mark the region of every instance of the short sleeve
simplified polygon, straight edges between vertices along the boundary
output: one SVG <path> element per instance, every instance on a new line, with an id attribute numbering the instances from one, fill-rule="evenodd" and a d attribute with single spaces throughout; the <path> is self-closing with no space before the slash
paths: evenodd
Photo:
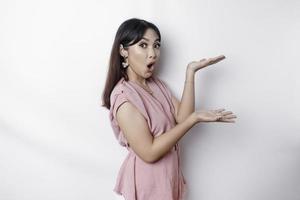
<path id="1" fill-rule="evenodd" d="M 119 107 L 124 103 L 128 101 L 128 100 L 123 90 L 122 89 L 121 93 L 120 93 L 116 95 L 113 107 L 113 114 L 114 118 L 116 118 L 116 114 Z"/>
<path id="2" fill-rule="evenodd" d="M 123 82 L 115 87 L 112 92 L 110 98 L 110 110 L 109 115 L 112 128 L 115 135 L 119 143 L 123 146 L 128 146 L 128 143 L 121 129 L 120 128 L 116 119 L 116 115 L 117 111 L 122 104 L 128 101 L 129 102 L 136 107 L 139 112 L 143 115 L 149 126 L 149 128 L 151 124 L 151 120 L 150 120 L 144 103 L 140 96 L 134 88 L 124 81 Z"/>
<path id="3" fill-rule="evenodd" d="M 119 107 L 124 103 L 128 101 L 129 101 L 126 95 L 123 90 L 119 90 L 118 92 L 114 93 L 112 93 L 111 98 L 110 119 L 113 130 L 116 137 L 119 143 L 123 146 L 127 146 L 128 144 L 128 143 L 121 130 L 116 119 L 116 114 Z"/>

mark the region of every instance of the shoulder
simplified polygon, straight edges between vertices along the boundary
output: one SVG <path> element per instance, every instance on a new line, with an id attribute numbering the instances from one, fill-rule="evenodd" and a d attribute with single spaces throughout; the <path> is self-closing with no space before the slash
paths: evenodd
<path id="1" fill-rule="evenodd" d="M 111 93 L 110 99 L 111 105 L 111 109 L 113 116 L 117 117 L 116 116 L 117 110 L 118 112 L 122 106 L 122 108 L 123 112 L 131 114 L 132 112 L 136 112 L 138 110 L 144 113 L 143 103 L 141 100 L 139 96 L 131 86 L 122 78 L 115 86 Z"/>
<path id="2" fill-rule="evenodd" d="M 147 119 L 147 115 L 144 110 L 139 103 L 130 96 L 129 97 L 123 89 L 122 91 L 122 86 L 121 86 L 116 89 L 117 93 L 115 95 L 115 101 L 113 101 L 112 108 L 112 112 L 115 119 L 120 126 L 124 127 L 124 124 L 127 124 L 131 126 L 135 125 L 141 121 Z"/>
<path id="3" fill-rule="evenodd" d="M 116 85 L 114 87 L 111 93 L 111 97 L 117 94 L 123 93 L 124 91 L 125 86 L 124 88 L 124 82 L 123 78 L 121 79 L 120 79 Z"/>
<path id="4" fill-rule="evenodd" d="M 132 91 L 131 90 L 128 85 L 124 79 L 125 78 L 121 78 L 118 82 L 114 87 L 110 95 L 111 106 L 112 104 L 113 106 L 113 102 L 114 102 L 119 98 L 123 98 L 131 96 Z"/>
<path id="5" fill-rule="evenodd" d="M 111 106 L 110 109 L 113 113 L 114 117 L 115 115 L 117 110 L 120 105 L 128 101 L 126 93 L 125 94 L 126 89 L 123 82 L 123 77 L 114 87 L 110 95 L 110 102 Z"/>

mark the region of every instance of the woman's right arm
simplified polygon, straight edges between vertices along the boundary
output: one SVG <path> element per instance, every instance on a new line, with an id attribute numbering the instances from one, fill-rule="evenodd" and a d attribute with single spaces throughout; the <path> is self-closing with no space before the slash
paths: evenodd
<path id="1" fill-rule="evenodd" d="M 230 112 L 231 111 L 223 112 L 225 109 L 212 110 L 208 111 L 196 111 L 189 115 L 185 120 L 166 132 L 157 137 L 153 137 L 150 131 L 146 120 L 136 107 L 129 102 L 125 102 L 118 108 L 116 116 L 117 116 L 117 121 L 126 139 L 130 146 L 138 156 L 146 162 L 151 163 L 155 162 L 167 153 L 194 125 L 200 122 L 212 122 L 216 121 L 225 122 L 235 122 L 231 119 L 237 117 Z"/>
<path id="2" fill-rule="evenodd" d="M 130 146 L 138 156 L 146 162 L 152 163 L 158 160 L 170 150 L 180 139 L 183 135 L 187 133 L 190 128 L 193 127 L 196 122 L 195 118 L 191 116 L 181 123 L 176 125 L 176 126 L 163 134 L 157 137 L 153 137 L 149 129 L 147 122 L 140 112 L 129 102 L 124 102 L 118 109 L 116 114 L 118 123 L 124 135 Z"/>
<path id="3" fill-rule="evenodd" d="M 130 102 L 126 102 L 121 105 L 117 111 L 117 121 L 124 135 L 130 146 L 138 156 L 146 162 L 151 163 L 155 162 L 167 153 L 188 131 L 191 128 L 197 123 L 196 119 L 191 115 L 184 121 L 178 124 L 174 127 L 161 135 L 157 137 L 153 137 L 149 129 L 147 122 L 140 112 Z"/>

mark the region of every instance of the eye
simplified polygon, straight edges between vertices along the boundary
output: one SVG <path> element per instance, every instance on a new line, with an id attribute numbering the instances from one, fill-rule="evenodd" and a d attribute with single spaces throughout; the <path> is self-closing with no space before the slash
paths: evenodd
<path id="1" fill-rule="evenodd" d="M 155 48 L 159 49 L 161 45 L 158 43 L 156 45 L 155 43 Z"/>
<path id="2" fill-rule="evenodd" d="M 143 47 L 141 48 L 146 48 L 147 46 L 147 44 L 145 43 L 141 43 L 139 46 Z"/>

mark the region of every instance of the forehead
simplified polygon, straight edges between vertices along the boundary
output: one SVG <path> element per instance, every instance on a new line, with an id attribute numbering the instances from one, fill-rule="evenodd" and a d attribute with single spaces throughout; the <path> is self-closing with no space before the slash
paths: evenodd
<path id="1" fill-rule="evenodd" d="M 146 40 L 147 41 L 152 42 L 159 41 L 159 38 L 157 34 L 154 30 L 149 28 L 149 29 L 146 30 L 144 34 L 142 39 Z"/>

